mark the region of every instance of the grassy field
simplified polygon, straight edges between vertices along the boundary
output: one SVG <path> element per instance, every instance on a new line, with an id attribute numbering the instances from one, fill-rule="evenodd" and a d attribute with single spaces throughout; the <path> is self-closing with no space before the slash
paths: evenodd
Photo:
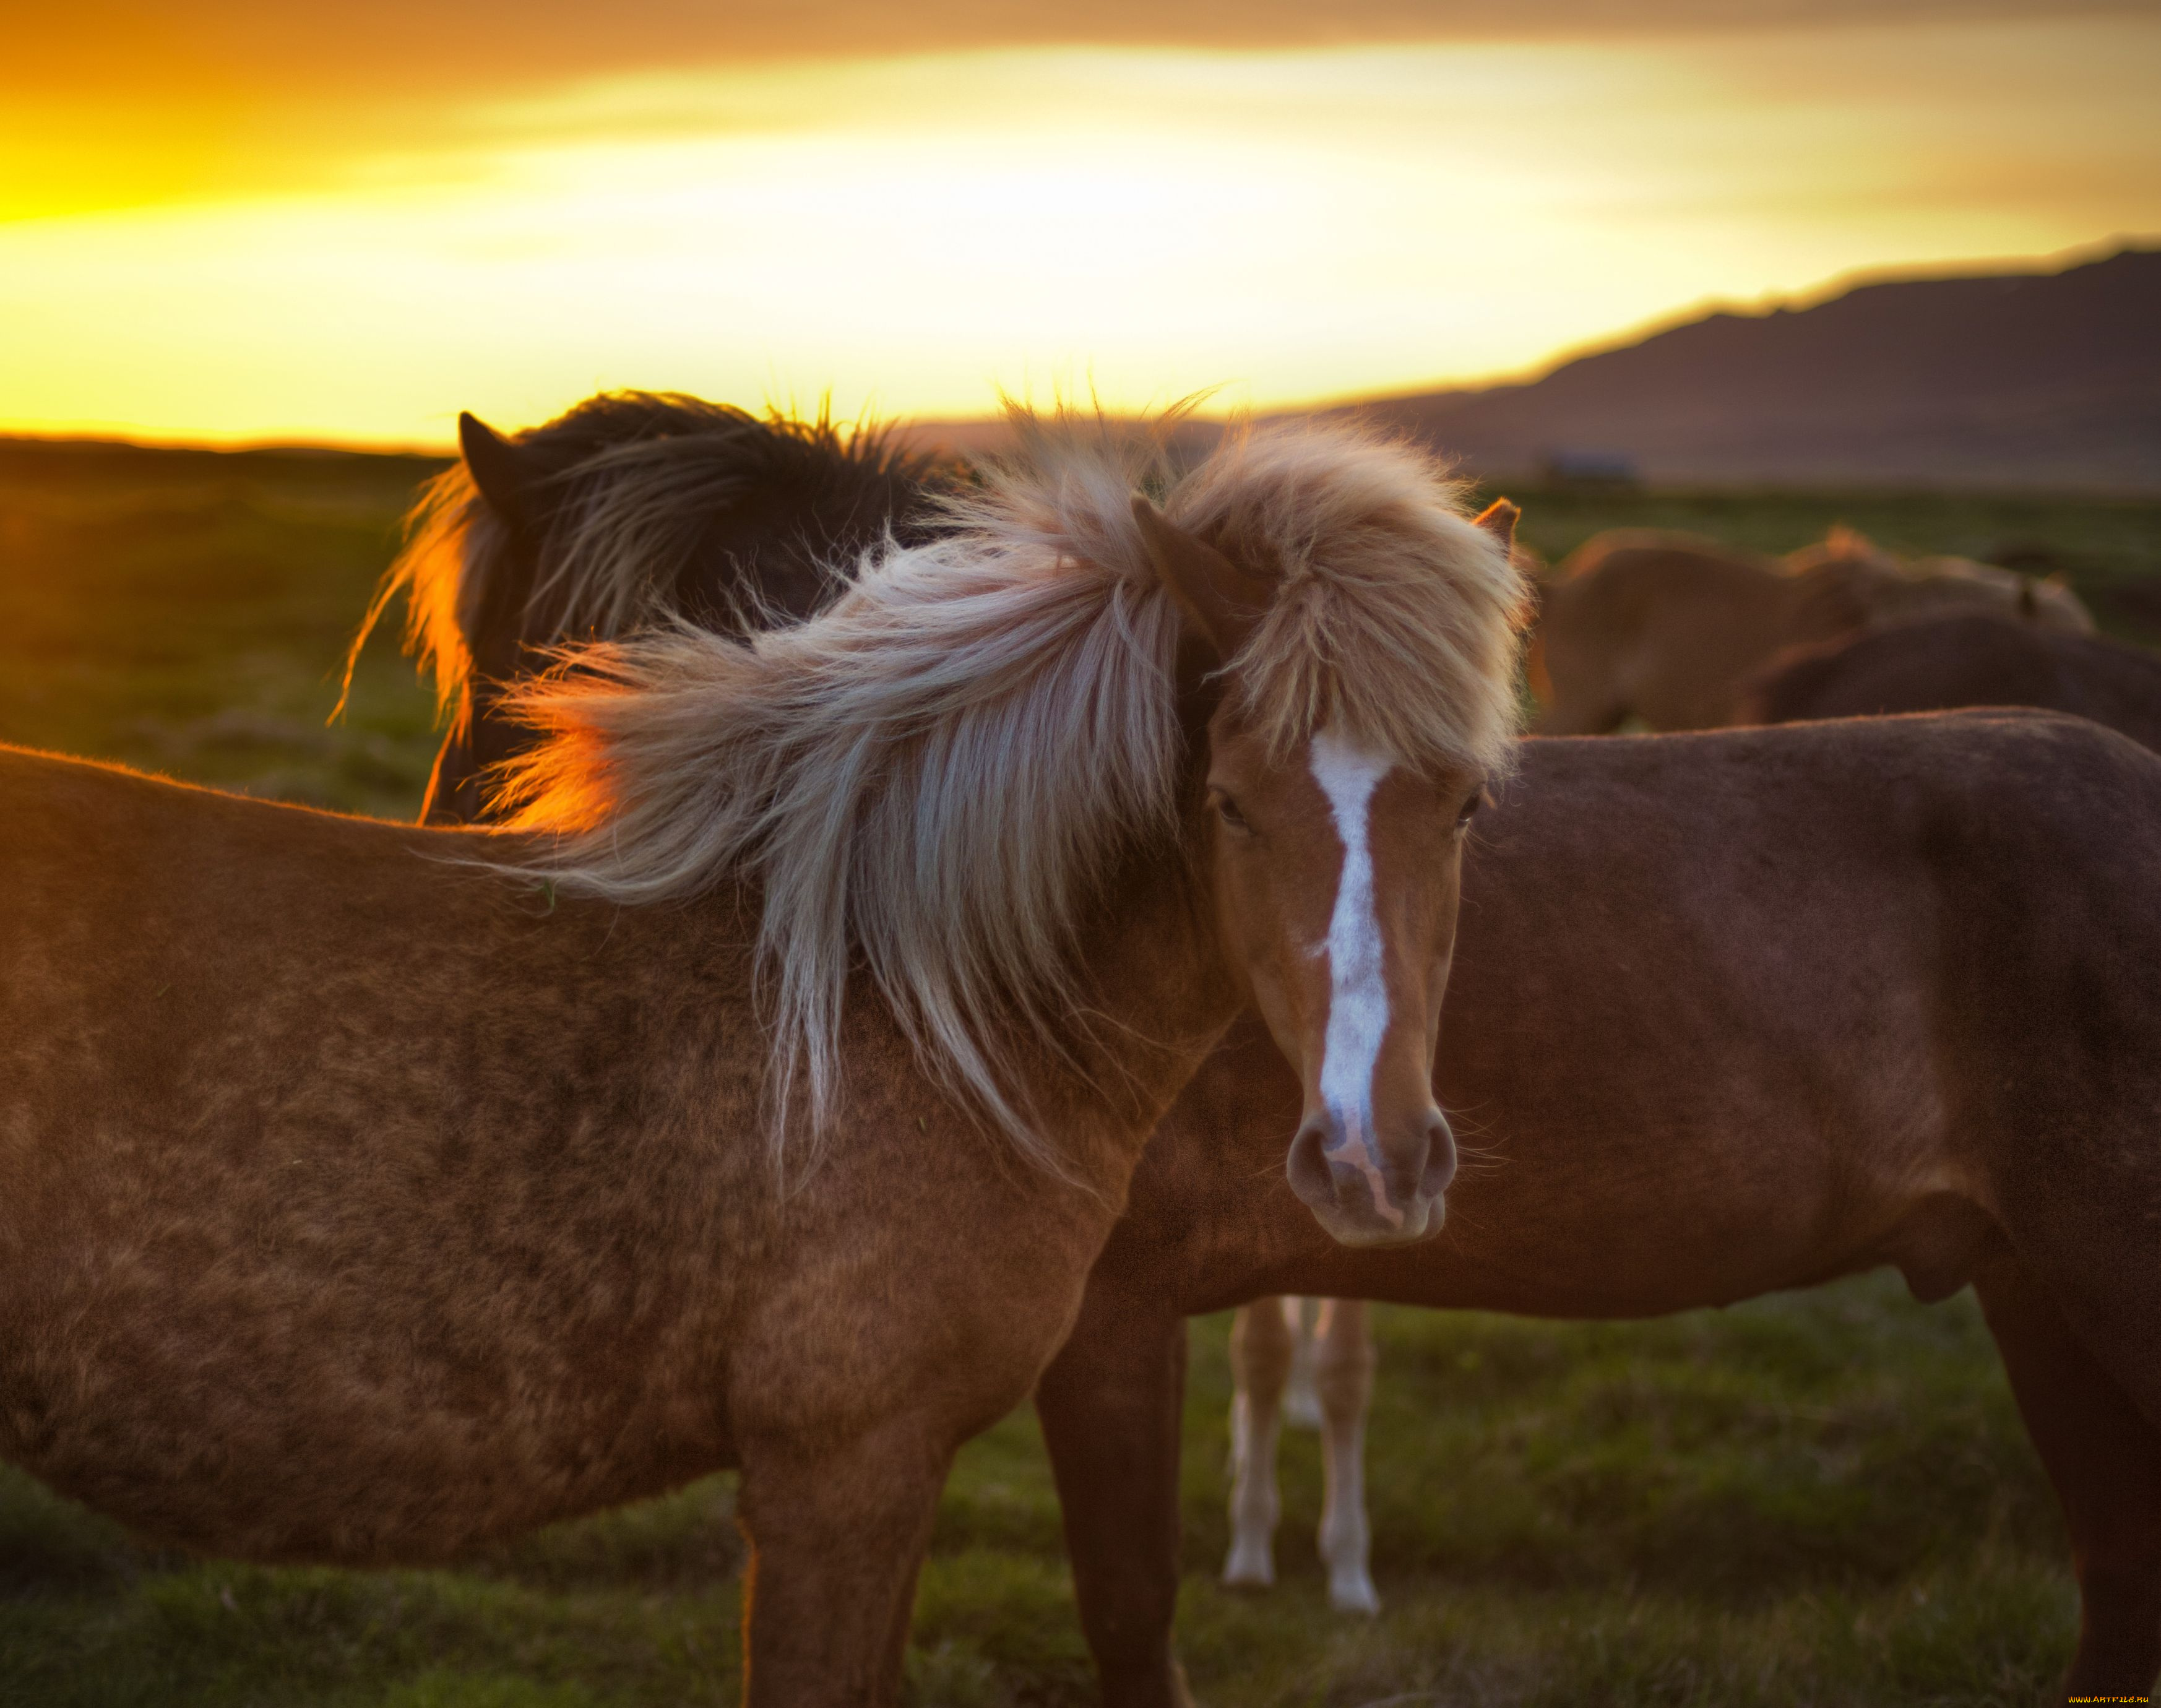
<path id="1" fill-rule="evenodd" d="M 1887 1276 L 1645 1325 L 1549 1325 L 1400 1310 L 1378 1312 L 1383 1363 L 1370 1445 L 1380 1620 L 1331 1615 L 1311 1546 L 1320 1480 L 1312 1438 L 1289 1437 L 1278 1591 L 1234 1596 L 1212 1583 L 1226 1540 L 1226 1320 L 1197 1323 L 1184 1483 L 1187 1573 L 1179 1637 L 1196 1689 L 1209 1704 L 1980 1705 L 2039 1700 L 2066 1658 L 2076 1610 L 2054 1510 L 1970 1298 L 1924 1310 Z M 389 646 L 370 649 L 347 722 L 326 728 L 341 652 L 425 463 L 390 458 L 132 453 L 0 445 L 0 740 L 113 758 L 174 775 L 351 810 L 406 816 L 416 807 L 434 743 L 427 703 Z M 0 1704 L 60 1707 L 571 1708 L 734 1700 L 739 1558 L 725 1477 L 646 1506 L 544 1533 L 450 1571 L 382 1574 L 253 1569 L 159 1554 L 10 1472 L 0 1471 Z M 1031 1416 L 1020 1414 L 967 1448 L 950 1483 L 918 1605 L 909 1690 L 922 1704 L 1070 1704 L 1091 1700 L 1047 1471 Z M 1867 496 L 1521 493 L 1529 542 L 1551 557 L 1608 524 L 1690 526 L 1769 550 L 1794 547 L 1843 519 L 1905 549 L 1981 554 L 2047 545 L 2117 631 L 2161 641 L 2161 504 Z"/>

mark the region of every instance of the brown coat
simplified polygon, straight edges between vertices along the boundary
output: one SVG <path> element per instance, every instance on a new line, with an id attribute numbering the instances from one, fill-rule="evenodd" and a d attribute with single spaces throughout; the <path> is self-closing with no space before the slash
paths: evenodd
<path id="1" fill-rule="evenodd" d="M 1063 1332 L 1147 1132 L 1233 1003 L 1220 976 L 1166 975 L 1166 966 L 1207 966 L 1182 866 L 1125 884 L 1091 947 L 1116 1012 L 1148 1039 L 1195 1041 L 1134 1052 L 1116 1099 L 1092 1096 L 1039 1050 L 1028 1064 L 1067 1113 L 1075 1185 L 1023 1165 L 922 1077 L 881 1003 L 849 1004 L 852 1140 L 785 1199 L 778 1195 L 759 1116 L 763 1041 L 749 997 L 744 897 L 633 910 L 571 899 L 466 866 L 477 833 L 396 827 L 219 795 L 88 764 L 0 749 L 0 1455 L 151 1537 L 254 1559 L 377 1563 L 445 1559 L 488 1538 L 649 1493 L 737 1463 L 758 1560 L 762 1695 L 807 1701 L 882 1696 L 937 1489 L 955 1446 L 1022 1398 Z"/>
<path id="2" fill-rule="evenodd" d="M 1520 772 L 1481 825 L 1469 854 L 1435 1085 L 1485 1159 L 1458 1179 L 1439 1237 L 1400 1250 L 1353 1252 L 1322 1239 L 1284 1182 L 1283 1148 L 1298 1110 L 1297 1084 L 1250 1021 L 1240 1023 L 1153 1138 L 1072 1337 L 1039 1389 L 1089 1632 L 1113 1703 L 1176 1700 L 1168 1634 L 1176 1585 L 1176 1418 L 1183 1316 L 1283 1292 L 1574 1317 L 1632 1317 L 1716 1304 L 1893 1263 L 1927 1299 L 1977 1284 L 2037 1446 L 2064 1500 L 2086 1605 L 2076 1685 L 2143 1693 L 2161 1663 L 2161 760 L 2083 721 L 2023 714 L 1852 722 L 1699 736 L 1526 744 Z"/>

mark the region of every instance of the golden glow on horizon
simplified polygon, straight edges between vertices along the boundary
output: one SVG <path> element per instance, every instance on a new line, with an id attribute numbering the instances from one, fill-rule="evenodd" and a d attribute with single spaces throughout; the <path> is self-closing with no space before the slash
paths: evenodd
<path id="1" fill-rule="evenodd" d="M 143 205 L 0 223 L 0 430 L 444 444 L 461 407 L 520 425 L 604 386 L 674 387 L 753 404 L 768 398 L 931 416 L 982 414 L 995 389 L 1095 388 L 1114 408 L 1147 404 L 1219 382 L 1257 406 L 1493 376 L 1712 298 L 1753 299 L 1853 270 L 2046 253 L 2161 226 L 2161 129 L 2147 116 L 2160 23 L 2096 18 L 2066 23 L 1866 28 L 1603 44 L 1494 44 L 1265 54 L 1037 49 L 619 79 L 435 112 L 400 145 L 339 154 L 318 128 L 257 174 L 282 190 L 187 200 L 246 133 L 169 140 L 169 185 L 143 167 Z M 77 174 L 94 190 L 147 135 Z M 40 180 L 48 207 L 68 206 L 65 172 Z M 0 129 L 0 164 L 21 156 L 22 137 Z"/>

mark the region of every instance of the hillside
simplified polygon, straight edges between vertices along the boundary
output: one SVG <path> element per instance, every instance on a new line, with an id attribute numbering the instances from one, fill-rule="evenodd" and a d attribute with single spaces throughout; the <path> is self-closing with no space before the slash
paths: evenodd
<path id="1" fill-rule="evenodd" d="M 1870 283 L 1811 307 L 1753 315 L 1717 312 L 1628 345 L 1570 361 L 1531 383 L 1390 398 L 1343 406 L 1393 423 L 1460 456 L 1477 471 L 1509 475 L 1534 469 L 1555 454 L 1623 458 L 1653 482 L 1977 486 L 2161 491 L 2161 249 L 2131 249 L 2058 272 Z"/>

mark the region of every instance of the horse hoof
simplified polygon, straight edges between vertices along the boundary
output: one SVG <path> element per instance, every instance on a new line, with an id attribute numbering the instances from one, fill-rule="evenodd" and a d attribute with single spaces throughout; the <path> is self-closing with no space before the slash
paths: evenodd
<path id="1" fill-rule="evenodd" d="M 1331 1606 L 1338 1612 L 1374 1616 L 1380 1612 L 1379 1598 L 1369 1575 L 1363 1570 L 1330 1578 L 1329 1596 Z"/>
<path id="2" fill-rule="evenodd" d="M 1256 1545 L 1234 1542 L 1224 1567 L 1221 1582 L 1226 1587 L 1254 1589 L 1272 1587 L 1275 1584 L 1271 1549 L 1264 1544 Z"/>

